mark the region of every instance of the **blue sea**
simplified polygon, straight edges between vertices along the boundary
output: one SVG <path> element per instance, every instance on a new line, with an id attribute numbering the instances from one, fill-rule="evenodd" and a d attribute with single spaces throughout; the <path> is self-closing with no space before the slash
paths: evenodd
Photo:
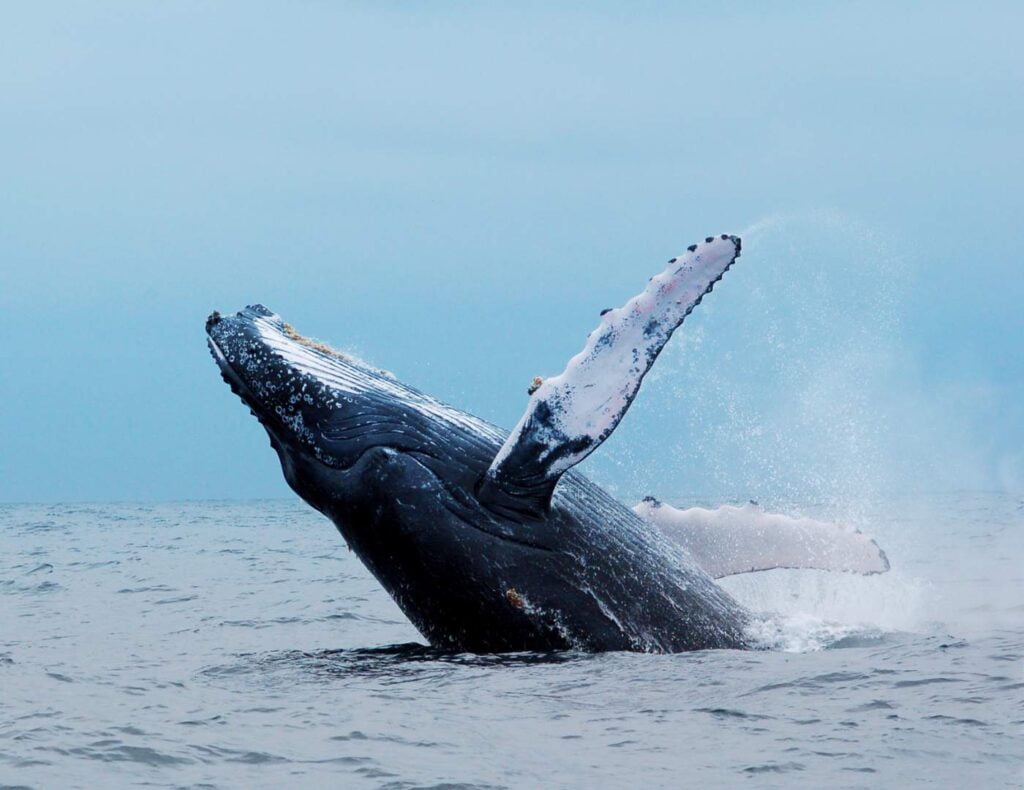
<path id="1" fill-rule="evenodd" d="M 892 495 L 871 504 L 863 517 L 893 562 L 890 574 L 868 577 L 801 571 L 771 571 L 722 581 L 750 608 L 780 613 L 772 650 L 669 655 L 587 654 L 444 655 L 430 650 L 328 522 L 298 501 L 200 502 L 158 504 L 14 505 L 0 508 L 0 786 L 42 788 L 185 787 L 508 788 L 559 787 L 1021 787 L 1024 783 L 1024 501 L 999 493 Z M 814 502 L 792 506 L 813 515 Z"/>

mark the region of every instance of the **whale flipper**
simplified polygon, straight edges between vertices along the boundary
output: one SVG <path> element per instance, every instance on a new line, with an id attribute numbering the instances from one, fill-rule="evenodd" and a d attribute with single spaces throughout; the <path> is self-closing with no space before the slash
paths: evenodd
<path id="1" fill-rule="evenodd" d="M 714 578 L 779 568 L 843 571 L 865 574 L 882 573 L 890 569 L 886 555 L 872 539 L 863 533 L 831 523 L 767 513 L 752 503 L 739 507 L 726 505 L 713 510 L 701 508 L 678 509 L 648 498 L 632 508 L 640 517 L 654 525 L 666 536 L 685 547 L 698 565 Z"/>
<path id="2" fill-rule="evenodd" d="M 478 489 L 478 498 L 493 511 L 539 516 L 546 511 L 560 475 L 585 458 L 610 435 L 632 403 L 644 377 L 674 331 L 740 255 L 740 238 L 723 234 L 690 247 L 680 257 L 672 258 L 664 272 L 651 278 L 643 292 L 629 300 L 623 307 L 602 312 L 600 326 L 590 334 L 583 350 L 571 359 L 561 375 L 534 382 L 528 407 L 489 467 Z"/>

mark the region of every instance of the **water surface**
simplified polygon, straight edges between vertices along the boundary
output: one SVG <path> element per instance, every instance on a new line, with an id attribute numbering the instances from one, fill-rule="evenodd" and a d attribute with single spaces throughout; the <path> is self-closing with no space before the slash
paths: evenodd
<path id="1" fill-rule="evenodd" d="M 429 649 L 327 521 L 298 502 L 0 506 L 0 785 L 40 787 L 268 787 L 299 783 L 351 787 L 459 787 L 724 786 L 780 786 L 899 787 L 911 785 L 1018 787 L 1024 766 L 1024 502 L 991 493 L 892 498 L 868 514 L 895 570 L 877 578 L 783 570 L 734 578 L 724 583 L 748 605 L 784 615 L 763 634 L 777 649 L 754 652 L 710 651 L 679 655 L 602 654 L 443 655 Z"/>

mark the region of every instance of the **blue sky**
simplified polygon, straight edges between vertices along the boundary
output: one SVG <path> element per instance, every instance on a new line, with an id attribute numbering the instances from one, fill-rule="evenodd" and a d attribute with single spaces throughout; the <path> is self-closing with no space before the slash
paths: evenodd
<path id="1" fill-rule="evenodd" d="M 623 303 L 673 255 L 708 233 L 745 232 L 742 261 L 679 333 L 616 436 L 587 462 L 588 472 L 625 496 L 678 491 L 707 497 L 824 497 L 861 491 L 965 488 L 1024 490 L 1024 269 L 1024 189 L 1024 55 L 1018 42 L 1024 14 L 1019 4 L 556 4 L 132 3 L 21 4 L 6 11 L 0 41 L 0 501 L 45 501 L 287 496 L 277 463 L 260 428 L 221 382 L 204 346 L 206 314 L 263 301 L 303 331 L 358 352 L 416 386 L 507 427 L 519 417 L 531 376 L 557 373 L 594 327 L 599 309 Z"/>

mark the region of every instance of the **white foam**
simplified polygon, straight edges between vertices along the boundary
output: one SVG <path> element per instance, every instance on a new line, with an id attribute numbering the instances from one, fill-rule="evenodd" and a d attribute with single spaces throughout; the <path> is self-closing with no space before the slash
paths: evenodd
<path id="1" fill-rule="evenodd" d="M 801 651 L 823 649 L 848 636 L 932 630 L 927 620 L 930 584 L 900 571 L 882 575 L 864 576 L 809 570 L 773 570 L 764 573 L 730 576 L 717 582 L 751 611 L 766 613 L 752 621 L 751 636 L 762 646 L 780 650 Z"/>

